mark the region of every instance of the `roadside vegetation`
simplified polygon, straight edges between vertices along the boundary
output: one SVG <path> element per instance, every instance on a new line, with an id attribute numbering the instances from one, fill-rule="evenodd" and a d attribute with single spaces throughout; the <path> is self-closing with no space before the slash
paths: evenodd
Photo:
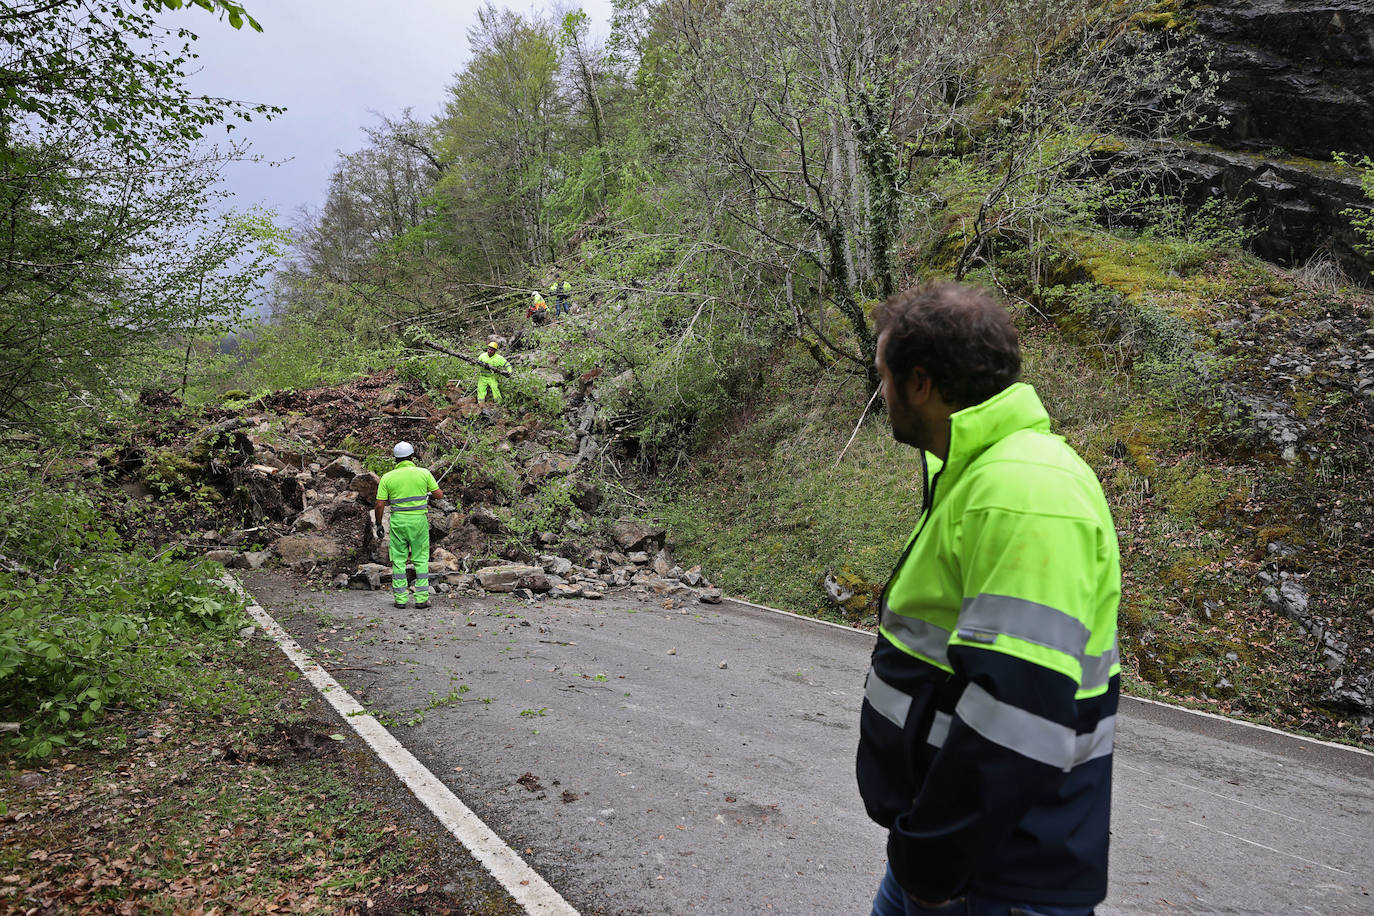
<path id="1" fill-rule="evenodd" d="M 520 910 L 456 841 L 433 829 L 429 814 L 401 792 L 391 776 L 273 647 L 249 636 L 223 640 L 200 660 L 201 681 L 143 711 L 116 707 L 105 719 L 100 749 L 63 753 L 54 759 L 9 770 L 0 786 L 0 910 L 21 913 L 227 913 L 512 914 Z"/>

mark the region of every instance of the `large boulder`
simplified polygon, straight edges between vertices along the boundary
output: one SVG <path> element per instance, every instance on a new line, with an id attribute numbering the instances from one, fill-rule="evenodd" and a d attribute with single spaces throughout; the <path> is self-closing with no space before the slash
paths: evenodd
<path id="1" fill-rule="evenodd" d="M 517 584 L 518 588 L 525 589 L 537 593 L 547 592 L 551 589 L 553 584 L 545 573 L 540 571 L 521 576 Z"/>
<path id="2" fill-rule="evenodd" d="M 329 478 L 350 480 L 368 472 L 364 464 L 355 457 L 348 455 L 340 455 L 323 468 L 323 474 Z"/>
<path id="3" fill-rule="evenodd" d="M 485 537 L 479 529 L 470 524 L 463 524 L 451 530 L 449 534 L 443 539 L 442 544 L 446 549 L 459 556 L 469 556 L 481 552 L 485 543 Z"/>
<path id="4" fill-rule="evenodd" d="M 245 551 L 234 557 L 229 566 L 236 569 L 256 570 L 261 568 L 271 556 L 270 551 Z"/>
<path id="5" fill-rule="evenodd" d="M 461 561 L 453 552 L 441 547 L 433 547 L 431 553 L 430 571 L 434 573 L 442 573 L 455 572 L 461 570 Z"/>
<path id="6" fill-rule="evenodd" d="M 572 484 L 570 498 L 574 505 L 585 512 L 594 513 L 600 506 L 603 500 L 603 495 L 597 486 L 585 480 L 577 479 Z"/>
<path id="7" fill-rule="evenodd" d="M 543 555 L 538 558 L 546 573 L 560 577 L 567 576 L 572 571 L 574 565 L 571 560 L 562 557 L 547 555 Z"/>
<path id="8" fill-rule="evenodd" d="M 328 526 L 321 508 L 309 508 L 296 518 L 292 526 L 293 530 L 299 532 L 316 532 L 325 530 Z"/>
<path id="9" fill-rule="evenodd" d="M 679 582 L 659 577 L 650 576 L 636 579 L 636 585 L 643 585 L 659 595 L 677 595 L 691 593 L 693 590 Z"/>
<path id="10" fill-rule="evenodd" d="M 637 552 L 655 552 L 663 547 L 666 536 L 666 530 L 634 519 L 622 518 L 615 522 L 612 534 L 617 545 L 626 553 Z"/>
<path id="11" fill-rule="evenodd" d="M 529 371 L 534 377 L 538 379 L 547 387 L 562 386 L 566 380 L 565 374 L 556 368 L 536 367 Z"/>
<path id="12" fill-rule="evenodd" d="M 469 514 L 468 523 L 480 530 L 492 534 L 499 533 L 503 526 L 501 520 L 490 507 L 480 505 L 473 508 Z"/>
<path id="13" fill-rule="evenodd" d="M 368 563 L 360 567 L 348 580 L 349 587 L 356 590 L 381 590 L 385 581 L 389 576 L 391 567 L 377 563 Z"/>
<path id="14" fill-rule="evenodd" d="M 566 474 L 573 470 L 577 463 L 574 457 L 556 454 L 542 457 L 529 465 L 526 470 L 526 479 L 528 483 L 535 484 L 551 476 L 562 475 Z"/>
<path id="15" fill-rule="evenodd" d="M 297 534 L 280 538 L 273 548 L 284 564 L 292 567 L 316 563 L 323 560 L 336 559 L 344 555 L 344 549 L 340 542 L 331 536 L 314 534 Z"/>
<path id="16" fill-rule="evenodd" d="M 519 587 L 531 587 L 524 584 L 524 580 L 537 576 L 544 580 L 545 591 L 549 585 L 541 568 L 519 564 L 511 564 L 486 567 L 477 571 L 476 576 L 479 585 L 487 591 L 500 592 L 510 592 Z"/>
<path id="17" fill-rule="evenodd" d="M 379 483 L 379 477 L 374 473 L 365 471 L 352 479 L 349 485 L 349 490 L 358 494 L 358 498 L 369 505 L 375 501 Z"/>

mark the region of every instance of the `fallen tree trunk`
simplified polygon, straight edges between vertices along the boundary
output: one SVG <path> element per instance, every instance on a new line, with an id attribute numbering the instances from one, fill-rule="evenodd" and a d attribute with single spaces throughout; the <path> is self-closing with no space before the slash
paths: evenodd
<path id="1" fill-rule="evenodd" d="M 475 365 L 482 369 L 507 377 L 511 377 L 511 373 L 503 369 L 488 366 L 476 358 L 452 350 L 431 340 L 421 338 L 417 338 L 415 342 L 422 346 Z"/>

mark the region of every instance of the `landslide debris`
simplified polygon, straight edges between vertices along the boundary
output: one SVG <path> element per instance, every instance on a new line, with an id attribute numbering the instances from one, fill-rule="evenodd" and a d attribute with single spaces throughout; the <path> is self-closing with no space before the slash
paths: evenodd
<path id="1" fill-rule="evenodd" d="M 414 442 L 448 498 L 430 504 L 431 582 L 436 592 L 598 599 L 610 588 L 627 588 L 680 600 L 721 601 L 721 596 L 697 567 L 683 569 L 665 548 L 665 530 L 644 521 L 611 515 L 600 481 L 601 443 L 614 437 L 601 420 L 594 384 L 543 371 L 540 380 L 559 393 L 563 413 L 513 412 L 500 405 L 480 404 L 455 382 L 436 393 L 390 370 L 333 386 L 277 392 L 237 408 L 215 407 L 192 412 L 167 392 L 145 392 L 140 423 L 93 450 L 81 462 L 128 534 L 242 570 L 278 565 L 336 588 L 389 589 L 390 570 L 387 545 L 373 536 L 371 515 L 381 472 L 390 467 L 390 446 L 400 439 Z"/>

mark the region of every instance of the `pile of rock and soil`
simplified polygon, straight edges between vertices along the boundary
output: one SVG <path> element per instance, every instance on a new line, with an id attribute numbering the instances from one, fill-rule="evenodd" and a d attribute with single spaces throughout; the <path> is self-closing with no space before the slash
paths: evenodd
<path id="1" fill-rule="evenodd" d="M 105 444 L 83 462 L 89 475 L 107 483 L 107 495 L 138 536 L 157 536 L 234 569 L 279 566 L 339 588 L 390 590 L 390 568 L 386 541 L 374 537 L 371 519 L 384 456 L 399 439 L 418 443 L 420 462 L 431 469 L 448 498 L 430 502 L 431 582 L 435 592 L 477 596 L 493 591 L 525 597 L 601 598 L 607 589 L 626 588 L 679 601 L 718 602 L 722 597 L 697 567 L 683 569 L 668 553 L 664 528 L 607 512 L 597 470 L 605 432 L 593 383 L 541 368 L 537 376 L 550 387 L 566 388 L 564 416 L 518 415 L 499 405 L 480 404 L 456 383 L 437 395 L 389 371 L 334 386 L 274 393 L 238 409 L 217 407 L 191 413 L 166 392 L 151 392 L 143 398 L 145 421 L 123 441 Z M 543 531 L 516 523 L 545 487 L 557 484 L 564 499 L 558 513 L 540 515 Z M 483 442 L 481 459 L 468 452 Z"/>

